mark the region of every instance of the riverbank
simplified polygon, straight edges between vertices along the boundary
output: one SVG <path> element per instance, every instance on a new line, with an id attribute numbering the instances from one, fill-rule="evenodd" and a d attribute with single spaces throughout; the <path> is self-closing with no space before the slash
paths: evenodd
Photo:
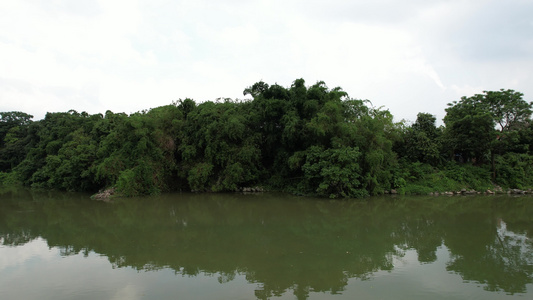
<path id="1" fill-rule="evenodd" d="M 444 195 L 447 196 L 474 195 L 479 195 L 481 194 L 486 195 L 503 194 L 514 195 L 518 195 L 533 194 L 533 190 L 531 189 L 524 190 L 518 189 L 512 189 L 504 190 L 500 187 L 492 190 L 490 189 L 483 191 L 478 191 L 470 189 L 471 190 L 464 189 L 457 191 L 432 192 L 427 195 L 436 196 Z M 399 194 L 397 190 L 392 190 L 385 193 L 386 194 Z"/>
<path id="2" fill-rule="evenodd" d="M 503 194 L 512 195 L 533 195 L 533 189 L 527 189 L 523 190 L 519 189 L 503 189 L 502 187 L 496 186 L 495 188 L 482 191 L 478 191 L 473 189 L 466 189 L 464 188 L 460 190 L 450 191 L 437 191 L 421 194 L 410 193 L 406 195 L 418 195 L 421 196 L 425 195 L 436 196 L 457 196 L 480 195 L 505 195 Z M 261 186 L 255 186 L 253 187 L 244 187 L 236 189 L 233 193 L 242 194 L 247 194 L 277 192 L 281 192 L 294 195 L 308 197 L 316 197 L 317 195 L 304 194 L 287 191 L 280 191 L 271 189 Z M 127 197 L 116 190 L 116 188 L 112 187 L 111 188 L 103 189 L 91 196 L 93 200 L 109 202 L 114 198 L 121 197 Z M 382 194 L 387 195 L 405 195 L 407 193 L 393 189 Z M 193 194 L 200 194 L 206 192 L 192 191 Z"/>

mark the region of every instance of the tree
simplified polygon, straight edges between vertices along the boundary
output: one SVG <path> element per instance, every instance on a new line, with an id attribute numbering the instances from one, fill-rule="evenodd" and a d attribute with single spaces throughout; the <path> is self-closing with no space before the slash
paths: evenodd
<path id="1" fill-rule="evenodd" d="M 27 153 L 25 145 L 29 143 L 29 139 L 26 140 L 28 127 L 32 122 L 31 120 L 34 116 L 18 111 L 12 111 L 10 112 L 0 112 L 0 171 L 6 171 L 10 170 L 23 160 L 23 156 Z"/>
<path id="2" fill-rule="evenodd" d="M 463 96 L 459 102 L 455 101 L 448 104 L 447 113 L 443 120 L 446 125 L 445 135 L 446 144 L 452 155 L 452 159 L 463 161 L 471 161 L 478 164 L 482 163 L 490 152 L 492 143 L 496 137 L 494 128 L 495 124 L 494 119 L 484 103 L 480 101 L 482 98 L 475 96 L 468 98 Z"/>
<path id="3" fill-rule="evenodd" d="M 24 126 L 29 125 L 32 121 L 33 116 L 22 112 L 16 111 L 9 112 L 0 112 L 0 147 L 3 146 L 3 141 L 8 131 L 12 128 L 19 126 Z"/>
<path id="4" fill-rule="evenodd" d="M 14 112 L 0 112 L 0 172 L 9 172 L 23 160 L 31 147 L 35 144 L 36 137 L 33 133 L 36 131 L 31 128 L 33 124 L 31 120 L 34 116 L 21 112 L 12 111 Z"/>
<path id="5" fill-rule="evenodd" d="M 370 108 L 367 114 L 354 121 L 355 136 L 356 144 L 363 154 L 362 170 L 364 174 L 365 189 L 372 195 L 380 194 L 392 188 L 393 172 L 397 166 L 397 159 L 396 154 L 392 150 L 392 145 L 396 138 L 396 129 L 393 120 L 392 114 L 387 110 L 382 110 L 379 108 Z"/>
<path id="6" fill-rule="evenodd" d="M 181 155 L 181 169 L 184 174 L 183 178 L 188 184 L 189 189 L 197 191 L 232 191 L 241 187 L 256 184 L 262 169 L 261 165 L 260 134 L 253 131 L 258 127 L 252 122 L 256 119 L 251 102 L 239 103 L 228 99 L 222 103 L 205 102 L 197 106 L 195 110 L 188 114 L 186 123 L 179 135 L 180 142 L 178 150 Z"/>
<path id="7" fill-rule="evenodd" d="M 441 137 L 441 130 L 435 126 L 436 117 L 428 113 L 418 113 L 416 122 L 405 131 L 401 153 L 412 162 L 417 162 L 427 163 L 432 165 L 436 165 L 441 162 L 440 154 L 441 150 L 440 135 Z"/>
<path id="8" fill-rule="evenodd" d="M 496 155 L 506 153 L 517 148 L 517 144 L 522 140 L 520 132 L 530 127 L 533 103 L 529 103 L 522 99 L 523 94 L 515 91 L 502 89 L 498 91 L 485 91 L 481 94 L 477 94 L 471 97 L 462 97 L 461 101 L 448 104 L 447 113 L 444 119 L 446 126 L 446 139 L 452 151 L 463 158 L 480 164 L 486 161 L 489 155 L 492 163 L 493 179 L 496 179 Z"/>
<path id="9" fill-rule="evenodd" d="M 325 196 L 330 198 L 345 197 L 359 197 L 367 195 L 367 191 L 363 188 L 361 181 L 361 170 L 359 163 L 361 154 L 357 148 L 347 147 L 324 149 L 318 146 L 312 146 L 305 151 L 305 164 L 301 167 L 305 175 L 303 182 L 305 185 L 305 189 L 320 196 Z"/>
<path id="10" fill-rule="evenodd" d="M 500 91 L 484 91 L 483 94 L 473 96 L 480 102 L 486 104 L 488 110 L 490 111 L 499 131 L 502 136 L 506 133 L 513 131 L 517 131 L 528 125 L 531 120 L 533 102 L 528 103 L 522 98 L 523 94 L 510 89 L 508 90 L 501 89 Z"/>

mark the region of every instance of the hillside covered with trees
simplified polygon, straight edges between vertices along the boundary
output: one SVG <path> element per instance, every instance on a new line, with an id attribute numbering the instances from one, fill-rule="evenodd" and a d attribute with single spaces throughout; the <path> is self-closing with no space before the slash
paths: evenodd
<path id="1" fill-rule="evenodd" d="M 171 104 L 131 114 L 107 112 L 91 115 L 75 111 L 47 113 L 43 120 L 32 121 L 32 116 L 22 112 L 0 112 L 0 182 L 71 191 L 95 191 L 113 187 L 126 196 L 153 194 L 170 191 L 234 191 L 247 187 L 261 186 L 268 189 L 328 197 L 359 197 L 384 193 L 395 190 L 401 193 L 424 193 L 469 189 L 483 191 L 496 187 L 525 189 L 533 187 L 533 151 L 532 104 L 525 101 L 521 93 L 511 90 L 489 91 L 449 103 L 443 126 L 437 127 L 435 117 L 427 113 L 419 113 L 415 123 L 395 122 L 389 110 L 373 107 L 369 101 L 350 98 L 340 87 L 329 89 L 323 81 L 307 87 L 303 79 L 296 79 L 289 88 L 258 82 L 244 90 L 244 95 L 252 95 L 252 100 L 219 99 L 198 104 L 190 99 L 180 100 Z"/>

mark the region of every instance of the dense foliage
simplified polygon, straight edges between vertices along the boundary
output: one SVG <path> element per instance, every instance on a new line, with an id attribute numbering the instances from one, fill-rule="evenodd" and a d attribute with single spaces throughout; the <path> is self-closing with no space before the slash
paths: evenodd
<path id="1" fill-rule="evenodd" d="M 528 188 L 533 186 L 533 138 L 531 124 L 532 104 L 523 100 L 521 93 L 509 90 L 487 92 L 450 103 L 444 120 L 445 126 L 437 127 L 435 116 L 420 112 L 413 125 L 403 121 L 395 124 L 389 110 L 373 107 L 369 101 L 353 99 L 340 88 L 329 89 L 323 81 L 307 87 L 303 79 L 296 79 L 289 88 L 258 82 L 244 90 L 244 94 L 253 96 L 251 100 L 219 99 L 198 104 L 190 99 L 180 100 L 169 105 L 131 114 L 107 112 L 93 115 L 72 110 L 64 113 L 48 113 L 43 120 L 32 121 L 32 116 L 21 112 L 0 112 L 0 181 L 7 183 L 19 182 L 28 186 L 77 191 L 94 191 L 115 186 L 123 195 L 154 194 L 171 190 L 194 191 L 235 191 L 244 187 L 263 186 L 268 188 L 329 197 L 358 197 L 378 194 L 393 190 L 405 193 L 422 193 L 470 188 L 481 190 L 491 188 L 496 184 L 510 188 Z"/>

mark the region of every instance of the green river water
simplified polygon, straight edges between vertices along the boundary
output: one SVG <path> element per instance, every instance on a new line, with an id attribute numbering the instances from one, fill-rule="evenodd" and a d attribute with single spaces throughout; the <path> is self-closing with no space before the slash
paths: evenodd
<path id="1" fill-rule="evenodd" d="M 244 194 L 169 194 L 153 197 L 119 198 L 109 203 L 91 200 L 87 194 L 40 191 L 12 188 L 0 188 L 0 299 L 512 299 L 533 299 L 533 196 L 506 196 L 374 197 L 361 200 L 332 200 L 293 196 L 279 193 Z"/>

